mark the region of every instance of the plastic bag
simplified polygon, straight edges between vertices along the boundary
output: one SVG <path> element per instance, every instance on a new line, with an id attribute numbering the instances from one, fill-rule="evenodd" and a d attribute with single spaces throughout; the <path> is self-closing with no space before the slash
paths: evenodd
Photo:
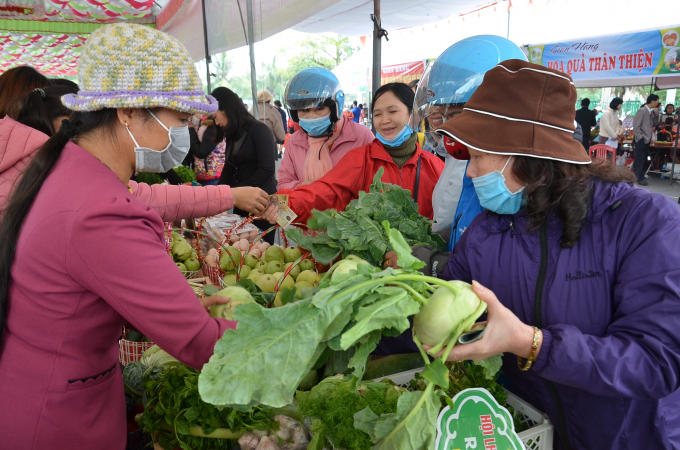
<path id="1" fill-rule="evenodd" d="M 468 161 L 455 159 L 447 153 L 445 156 L 445 167 L 434 189 L 432 198 L 435 224 L 434 222 L 432 226 L 434 232 L 451 229 L 461 193 L 463 185 L 463 176 L 465 172 Z"/>

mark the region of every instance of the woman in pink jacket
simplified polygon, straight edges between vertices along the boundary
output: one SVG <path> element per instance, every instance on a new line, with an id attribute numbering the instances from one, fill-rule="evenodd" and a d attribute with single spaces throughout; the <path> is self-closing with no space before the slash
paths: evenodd
<path id="1" fill-rule="evenodd" d="M 61 96 L 68 94 L 75 94 L 78 90 L 65 86 L 51 86 L 36 90 L 15 102 L 15 121 L 8 116 L 0 120 L 0 218 L 9 198 L 11 189 L 22 172 L 38 150 L 59 128 L 62 121 L 70 116 L 71 112 L 61 101 Z M 158 212 L 164 222 L 168 222 L 185 218 L 203 217 L 218 214 L 235 206 L 254 214 L 260 214 L 268 203 L 268 195 L 261 189 L 248 187 L 232 189 L 228 186 L 201 187 L 161 185 L 150 185 L 130 181 L 131 193 L 142 202 Z"/>
<path id="2" fill-rule="evenodd" d="M 373 142 L 375 136 L 367 127 L 343 118 L 342 113 L 344 101 L 344 95 L 338 80 L 332 72 L 321 68 L 311 68 L 300 71 L 291 79 L 286 88 L 285 98 L 292 120 L 299 123 L 301 128 L 288 138 L 284 155 L 277 174 L 278 182 L 277 190 L 286 189 L 294 189 L 301 185 L 306 185 L 322 177 L 351 150 Z"/>
<path id="3" fill-rule="evenodd" d="M 189 148 L 188 124 L 194 112 L 214 113 L 216 102 L 202 93 L 200 79 L 189 54 L 175 38 L 143 25 L 116 23 L 96 29 L 85 44 L 79 62 L 79 94 L 65 96 L 62 101 L 74 112 L 32 158 L 15 187 L 0 226 L 0 400 L 0 431 L 3 449 L 123 449 L 126 441 L 124 390 L 118 360 L 118 339 L 123 324 L 128 322 L 186 365 L 200 369 L 212 354 L 215 343 L 235 322 L 210 317 L 165 251 L 163 224 L 158 214 L 131 194 L 129 180 L 135 171 L 164 172 L 183 159 Z M 125 63 L 120 60 L 120 44 L 125 41 Z"/>

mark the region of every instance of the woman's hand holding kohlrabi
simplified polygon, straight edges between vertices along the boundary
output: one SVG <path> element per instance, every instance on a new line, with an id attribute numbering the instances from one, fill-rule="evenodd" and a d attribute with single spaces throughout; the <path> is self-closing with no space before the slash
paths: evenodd
<path id="1" fill-rule="evenodd" d="M 474 291 L 487 305 L 487 326 L 483 338 L 478 341 L 468 344 L 454 346 L 448 358 L 449 361 L 462 360 L 472 360 L 479 361 L 503 353 L 511 353 L 524 358 L 529 357 L 531 351 L 534 335 L 534 328 L 521 322 L 514 313 L 499 301 L 494 293 L 477 282 L 473 280 L 472 285 Z M 539 354 L 542 342 L 542 334 L 541 334 L 536 355 Z"/>

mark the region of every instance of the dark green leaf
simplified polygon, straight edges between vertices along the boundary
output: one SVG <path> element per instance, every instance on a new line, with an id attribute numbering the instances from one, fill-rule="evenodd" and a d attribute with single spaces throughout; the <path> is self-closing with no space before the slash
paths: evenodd
<path id="1" fill-rule="evenodd" d="M 447 368 L 444 364 L 439 358 L 435 358 L 430 364 L 426 365 L 425 369 L 422 374 L 422 377 L 438 386 L 442 387 L 444 389 L 448 389 L 449 385 L 449 380 L 448 378 L 449 372 Z"/>

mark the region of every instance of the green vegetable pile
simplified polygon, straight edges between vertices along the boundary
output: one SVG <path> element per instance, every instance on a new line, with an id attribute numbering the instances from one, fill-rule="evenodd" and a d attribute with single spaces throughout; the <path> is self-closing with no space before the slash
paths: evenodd
<path id="1" fill-rule="evenodd" d="M 149 185 L 162 184 L 165 180 L 158 174 L 154 173 L 150 173 L 140 172 L 135 176 L 135 180 L 139 183 L 145 183 Z M 194 170 L 190 168 L 183 165 L 181 165 L 171 170 L 173 170 L 179 176 L 183 183 L 187 183 L 196 182 L 196 178 Z"/>
<path id="2" fill-rule="evenodd" d="M 201 398 L 207 403 L 241 409 L 261 405 L 278 408 L 290 404 L 300 383 L 328 352 L 352 351 L 348 366 L 353 376 L 361 380 L 369 356 L 383 336 L 397 336 L 409 328 L 409 316 L 415 316 L 425 330 L 429 324 L 437 328 L 437 334 L 427 333 L 427 338 L 436 348 L 444 349 L 442 356 L 432 361 L 422 348 L 416 331 L 414 341 L 419 347 L 426 367 L 422 376 L 427 381 L 423 391 L 403 393 L 399 398 L 396 411 L 380 415 L 370 409 L 364 412 L 360 427 L 374 442 L 376 450 L 430 448 L 434 443 L 436 418 L 441 406 L 443 392 L 434 388 L 449 389 L 449 371 L 443 363 L 461 334 L 469 329 L 487 307 L 464 283 L 446 281 L 421 275 L 419 270 L 424 264 L 411 255 L 409 245 L 398 230 L 392 229 L 386 220 L 382 225 L 402 269 L 380 269 L 358 259 L 344 260 L 334 265 L 324 277 L 313 296 L 274 309 L 267 309 L 256 303 L 237 305 L 232 317 L 239 322 L 236 330 L 227 330 L 215 346 L 215 352 L 200 374 L 198 387 Z M 448 320 L 442 323 L 435 319 L 445 314 Z M 441 309 L 453 309 L 452 313 Z"/>
<path id="3" fill-rule="evenodd" d="M 320 450 L 324 448 L 340 448 L 348 450 L 371 448 L 372 443 L 368 434 L 355 427 L 355 415 L 367 408 L 377 414 L 396 414 L 398 398 L 407 390 L 388 383 L 365 382 L 357 383 L 357 378 L 338 375 L 325 379 L 308 392 L 298 391 L 296 395 L 299 411 L 304 417 L 314 418 L 311 428 L 313 439 L 307 449 L 312 450 Z"/>
<path id="4" fill-rule="evenodd" d="M 231 449 L 244 431 L 256 429 L 260 430 L 277 429 L 278 425 L 271 418 L 269 412 L 260 407 L 253 408 L 247 412 L 242 412 L 235 409 L 213 406 L 202 401 L 198 393 L 198 383 L 199 371 L 183 365 L 175 365 L 159 373 L 156 378 L 145 377 L 145 387 L 146 399 L 145 410 L 140 423 L 145 432 L 154 434 L 159 433 L 158 442 L 162 448 L 171 449 L 179 447 L 186 450 Z"/>
<path id="5" fill-rule="evenodd" d="M 181 165 L 173 169 L 182 180 L 185 183 L 191 183 L 192 181 L 196 181 L 196 176 L 194 170 L 184 165 Z"/>
<path id="6" fill-rule="evenodd" d="M 382 266 L 384 254 L 392 249 L 386 231 L 381 225 L 383 221 L 387 221 L 391 227 L 399 231 L 409 246 L 420 245 L 430 245 L 441 250 L 445 250 L 445 244 L 442 238 L 432 231 L 431 222 L 418 213 L 418 205 L 411 197 L 411 193 L 399 186 L 380 181 L 385 170 L 380 167 L 368 192 L 359 192 L 359 198 L 351 201 L 343 212 L 333 210 L 321 211 L 315 210 L 307 223 L 308 228 L 320 232 L 315 236 L 305 235 L 301 229 L 291 229 L 285 234 L 301 247 L 310 251 L 314 259 L 323 264 L 329 264 L 341 255 L 345 257 L 353 253 L 376 266 Z"/>

